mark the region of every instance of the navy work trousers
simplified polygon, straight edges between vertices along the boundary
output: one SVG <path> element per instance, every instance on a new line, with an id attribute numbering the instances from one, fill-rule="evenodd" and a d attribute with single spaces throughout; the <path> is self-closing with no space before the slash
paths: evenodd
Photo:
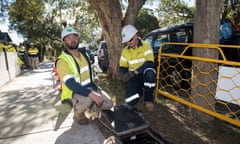
<path id="1" fill-rule="evenodd" d="M 150 70 L 152 69 L 145 71 L 144 74 L 140 74 L 136 75 L 128 81 L 126 86 L 125 93 L 125 103 L 129 104 L 129 105 L 133 106 L 138 103 L 139 99 L 143 96 L 144 96 L 144 101 L 147 102 L 153 102 L 154 98 L 153 97 L 154 94 L 153 93 L 155 88 L 156 78 L 156 74 L 155 70 Z"/>

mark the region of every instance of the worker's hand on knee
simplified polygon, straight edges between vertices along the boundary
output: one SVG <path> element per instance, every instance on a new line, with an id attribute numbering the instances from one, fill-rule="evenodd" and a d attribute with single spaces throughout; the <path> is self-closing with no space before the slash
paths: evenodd
<path id="1" fill-rule="evenodd" d="M 124 83 L 128 81 L 133 77 L 134 77 L 134 72 L 133 71 L 129 71 L 123 75 L 122 80 Z"/>
<path id="2" fill-rule="evenodd" d="M 74 110 L 75 110 L 79 113 L 84 113 L 82 112 L 86 111 L 86 109 L 90 108 L 93 102 L 89 97 L 85 97 L 77 94 L 74 94 L 72 101 L 73 107 L 74 105 Z"/>
<path id="3" fill-rule="evenodd" d="M 102 95 L 93 91 L 90 93 L 89 92 L 89 97 L 99 106 L 101 106 L 102 105 L 104 101 L 102 96 L 100 96 Z"/>

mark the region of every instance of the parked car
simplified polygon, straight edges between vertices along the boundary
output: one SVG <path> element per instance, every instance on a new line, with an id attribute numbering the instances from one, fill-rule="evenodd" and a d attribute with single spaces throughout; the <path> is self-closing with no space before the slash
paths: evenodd
<path id="1" fill-rule="evenodd" d="M 150 43 L 153 49 L 155 61 L 155 62 L 157 66 L 157 61 L 158 51 L 161 45 L 165 42 L 173 42 L 188 43 L 192 43 L 193 41 L 193 24 L 194 23 L 190 22 L 189 23 L 181 24 L 173 26 L 157 29 L 150 32 L 143 37 L 143 40 L 145 40 Z M 172 58 L 166 58 L 161 60 L 162 65 L 161 66 L 161 72 L 162 76 L 167 78 L 167 83 L 171 85 L 177 89 L 182 88 L 189 88 L 190 84 L 189 84 L 191 76 L 190 70 L 192 65 L 191 60 Z M 240 34 L 232 33 L 232 35 L 227 38 L 226 39 L 221 36 L 220 37 L 219 43 L 223 44 L 240 45 Z M 240 61 L 240 54 L 238 49 L 224 48 L 223 51 L 225 55 L 228 60 L 239 61 Z M 176 45 L 165 45 L 163 48 L 163 52 L 166 53 L 174 53 L 179 54 L 183 51 L 185 47 L 184 46 Z M 193 50 L 189 49 L 188 50 L 185 54 L 186 55 L 192 55 L 192 51 Z"/>
<path id="2" fill-rule="evenodd" d="M 193 41 L 193 24 L 191 23 L 187 23 L 183 24 L 167 27 L 154 30 L 150 32 L 143 37 L 143 40 L 145 40 L 150 43 L 153 49 L 155 63 L 157 66 L 157 63 L 158 51 L 161 45 L 165 42 L 175 42 L 188 43 L 192 43 Z M 183 87 L 188 88 L 189 86 L 188 79 L 192 78 L 191 77 L 191 74 L 187 69 L 191 68 L 191 61 L 189 60 L 180 59 L 172 58 L 168 59 L 164 58 L 161 62 L 162 63 L 161 68 L 161 73 L 163 77 L 166 77 L 166 83 L 171 84 L 174 88 L 178 88 Z M 175 53 L 179 54 L 184 50 L 184 46 L 172 45 L 167 45 L 163 47 L 163 52 L 170 53 Z M 192 53 L 190 49 L 186 52 L 187 55 L 191 55 Z M 184 77 L 185 81 L 181 79 Z M 178 62 L 182 62 L 179 65 Z M 181 70 L 184 69 L 186 70 Z"/>
<path id="3" fill-rule="evenodd" d="M 90 63 L 93 64 L 94 62 L 94 58 L 95 54 L 90 50 L 86 50 L 87 53 L 90 59 Z"/>
<path id="4" fill-rule="evenodd" d="M 185 23 L 187 24 L 182 24 L 168 27 L 157 29 L 150 32 L 143 37 L 143 40 L 145 40 L 150 43 L 153 49 L 154 56 L 156 63 L 157 61 L 158 51 L 161 45 L 165 42 L 177 42 L 188 43 L 192 43 L 193 35 L 193 24 L 191 23 Z M 165 52 L 179 53 L 183 51 L 184 47 L 169 47 L 165 46 L 163 50 Z"/>
<path id="5" fill-rule="evenodd" d="M 105 41 L 101 41 L 99 44 L 97 52 L 98 56 L 98 61 L 99 65 L 103 72 L 106 72 L 107 71 L 109 62 L 108 61 L 108 55 L 107 46 Z"/>

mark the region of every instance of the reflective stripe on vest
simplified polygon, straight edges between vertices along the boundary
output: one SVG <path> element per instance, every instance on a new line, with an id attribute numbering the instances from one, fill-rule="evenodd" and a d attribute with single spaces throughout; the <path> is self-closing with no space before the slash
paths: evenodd
<path id="1" fill-rule="evenodd" d="M 147 43 L 143 41 L 142 40 L 142 45 L 139 46 L 133 49 L 134 48 L 129 48 L 129 46 L 126 46 L 123 50 L 120 59 L 119 63 L 120 67 L 125 67 L 129 69 L 131 71 L 133 71 L 137 69 L 143 65 L 146 61 L 154 61 L 153 52 L 151 46 Z"/>
<path id="2" fill-rule="evenodd" d="M 29 54 L 33 55 L 37 55 L 39 51 L 38 50 L 37 48 L 30 48 L 28 51 Z"/>
<path id="3" fill-rule="evenodd" d="M 18 50 L 19 52 L 24 53 L 25 51 L 25 47 L 19 47 Z"/>

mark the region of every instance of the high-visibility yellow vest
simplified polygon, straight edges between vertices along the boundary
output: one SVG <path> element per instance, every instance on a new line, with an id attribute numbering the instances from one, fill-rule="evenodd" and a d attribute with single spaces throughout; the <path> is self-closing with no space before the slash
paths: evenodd
<path id="1" fill-rule="evenodd" d="M 62 54 L 57 58 L 64 60 L 66 63 L 67 61 L 68 67 L 69 67 L 71 72 L 74 76 L 75 80 L 83 86 L 88 84 L 91 83 L 90 72 L 88 71 L 90 71 L 87 60 L 86 60 L 84 56 L 80 53 L 82 58 L 83 58 L 81 62 L 82 62 L 81 67 L 79 70 L 77 66 L 76 67 L 76 62 L 72 56 L 64 52 L 62 52 Z M 61 99 L 62 101 L 66 99 L 72 99 L 73 92 L 66 86 L 64 82 L 62 82 L 62 90 Z M 79 72 L 80 70 L 80 74 Z"/>
<path id="2" fill-rule="evenodd" d="M 18 47 L 18 52 L 20 53 L 24 53 L 25 51 L 25 47 L 21 46 Z"/>
<path id="3" fill-rule="evenodd" d="M 143 41 L 140 42 L 143 44 L 134 49 L 127 46 L 123 49 L 122 54 L 119 61 L 120 67 L 125 67 L 129 69 L 131 71 L 133 71 L 137 69 L 143 65 L 146 61 L 154 61 L 153 51 L 150 45 L 147 43 Z"/>
<path id="4" fill-rule="evenodd" d="M 7 48 L 6 47 L 4 44 L 0 43 L 0 52 L 3 52 L 3 48 Z"/>
<path id="5" fill-rule="evenodd" d="M 17 58 L 17 64 L 21 66 L 22 65 L 25 63 L 18 57 Z"/>
<path id="6" fill-rule="evenodd" d="M 16 52 L 16 49 L 13 47 L 15 46 L 9 45 L 6 46 L 8 52 Z"/>
<path id="7" fill-rule="evenodd" d="M 38 48 L 34 48 L 36 47 L 32 48 L 33 47 L 30 48 L 29 48 L 28 52 L 29 56 L 37 56 L 39 52 Z"/>

